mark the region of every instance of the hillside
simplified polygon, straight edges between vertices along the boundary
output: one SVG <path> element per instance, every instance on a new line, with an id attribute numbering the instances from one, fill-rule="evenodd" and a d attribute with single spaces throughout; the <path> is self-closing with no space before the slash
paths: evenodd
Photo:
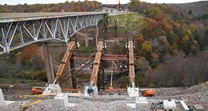
<path id="1" fill-rule="evenodd" d="M 208 12 L 208 1 L 201 1 L 199 2 L 188 3 L 182 4 L 166 4 L 169 6 L 174 7 L 178 7 L 182 9 L 183 9 L 183 13 L 185 14 L 189 14 L 189 13 L 194 15 L 195 16 L 203 15 L 203 14 Z"/>
<path id="2" fill-rule="evenodd" d="M 208 51 L 202 51 L 197 54 L 189 57 L 184 57 L 184 55 L 183 54 L 177 55 L 179 56 L 172 57 L 172 59 L 164 64 L 162 64 L 155 69 L 148 69 L 148 70 L 145 76 L 149 79 L 148 83 L 151 84 L 156 84 L 160 86 L 164 86 L 167 87 L 172 85 L 177 86 L 190 86 L 201 83 L 208 80 L 208 74 L 207 76 L 208 68 L 208 59 L 207 54 L 208 56 Z"/>
<path id="3" fill-rule="evenodd" d="M 70 2 L 66 1 L 65 3 L 51 4 L 36 4 L 30 5 L 26 3 L 24 4 L 15 5 L 11 5 L 3 4 L 5 5 L 0 5 L 0 13 L 16 13 L 25 12 L 23 13 L 30 12 L 81 12 L 94 11 L 99 8 L 101 8 L 102 4 L 102 3 L 96 1 L 92 1 L 76 2 L 72 1 Z"/>

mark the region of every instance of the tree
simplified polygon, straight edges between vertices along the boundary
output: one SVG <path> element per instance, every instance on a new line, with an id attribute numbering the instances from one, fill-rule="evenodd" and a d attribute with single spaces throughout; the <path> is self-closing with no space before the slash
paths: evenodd
<path id="1" fill-rule="evenodd" d="M 152 46 L 149 41 L 145 41 L 142 45 L 142 50 L 145 52 L 151 52 L 152 50 Z"/>
<path id="2" fill-rule="evenodd" d="M 189 15 L 193 15 L 193 14 L 192 10 L 189 10 L 188 13 Z"/>
<path id="3" fill-rule="evenodd" d="M 168 32 L 167 36 L 167 40 L 170 44 L 172 47 L 175 43 L 175 35 L 173 31 L 169 31 L 171 32 Z"/>
<path id="4" fill-rule="evenodd" d="M 189 55 L 190 51 L 190 39 L 187 35 L 183 37 L 182 40 L 182 48 L 186 55 Z"/>

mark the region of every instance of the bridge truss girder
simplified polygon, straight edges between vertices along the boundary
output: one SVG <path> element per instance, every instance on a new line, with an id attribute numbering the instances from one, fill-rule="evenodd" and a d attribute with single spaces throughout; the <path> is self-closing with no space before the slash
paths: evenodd
<path id="1" fill-rule="evenodd" d="M 89 15 L 78 15 L 63 17 L 51 18 L 47 18 L 43 19 L 43 18 L 31 20 L 19 21 L 4 22 L 0 23 L 0 54 L 7 53 L 8 53 L 12 50 L 17 49 L 36 42 L 47 41 L 55 41 L 68 42 L 69 39 L 77 32 L 82 29 L 86 27 L 93 26 L 97 26 L 100 20 L 104 18 L 105 14 L 91 14 Z"/>

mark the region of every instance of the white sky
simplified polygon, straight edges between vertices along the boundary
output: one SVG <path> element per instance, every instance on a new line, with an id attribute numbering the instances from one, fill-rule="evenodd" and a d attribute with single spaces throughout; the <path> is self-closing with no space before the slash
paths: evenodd
<path id="1" fill-rule="evenodd" d="M 28 4 L 43 3 L 41 4 L 50 3 L 62 3 L 66 1 L 68 0 L 66 0 L 0 0 L 0 4 L 2 4 L 15 5 L 20 3 L 21 4 L 27 3 Z M 153 3 L 184 3 L 191 2 L 200 1 L 198 0 L 140 0 L 143 1 Z M 108 3 L 109 4 L 117 4 L 118 2 L 118 0 L 96 0 L 103 3 L 104 4 Z M 129 0 L 120 0 L 121 4 L 127 3 L 131 1 Z M 85 1 L 83 0 L 74 0 L 75 1 Z M 67 1 L 71 2 L 73 0 L 69 0 Z M 92 0 L 87 0 L 90 1 Z"/>

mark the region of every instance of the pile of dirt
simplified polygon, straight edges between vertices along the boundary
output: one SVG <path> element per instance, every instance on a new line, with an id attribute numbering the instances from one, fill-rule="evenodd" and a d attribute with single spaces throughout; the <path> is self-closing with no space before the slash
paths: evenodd
<path id="1" fill-rule="evenodd" d="M 157 96 L 171 96 L 184 94 L 188 94 L 201 93 L 205 93 L 203 92 L 207 93 L 208 91 L 208 80 L 207 82 L 199 84 L 200 85 L 195 85 L 189 88 L 185 87 L 180 87 L 164 88 L 156 88 Z"/>
<path id="2" fill-rule="evenodd" d="M 202 92 L 200 93 L 206 92 L 208 95 L 208 80 L 207 82 L 199 84 L 200 85 L 191 86 L 193 87 L 188 88 L 180 93 L 184 94 L 190 94 L 197 93 Z"/>

